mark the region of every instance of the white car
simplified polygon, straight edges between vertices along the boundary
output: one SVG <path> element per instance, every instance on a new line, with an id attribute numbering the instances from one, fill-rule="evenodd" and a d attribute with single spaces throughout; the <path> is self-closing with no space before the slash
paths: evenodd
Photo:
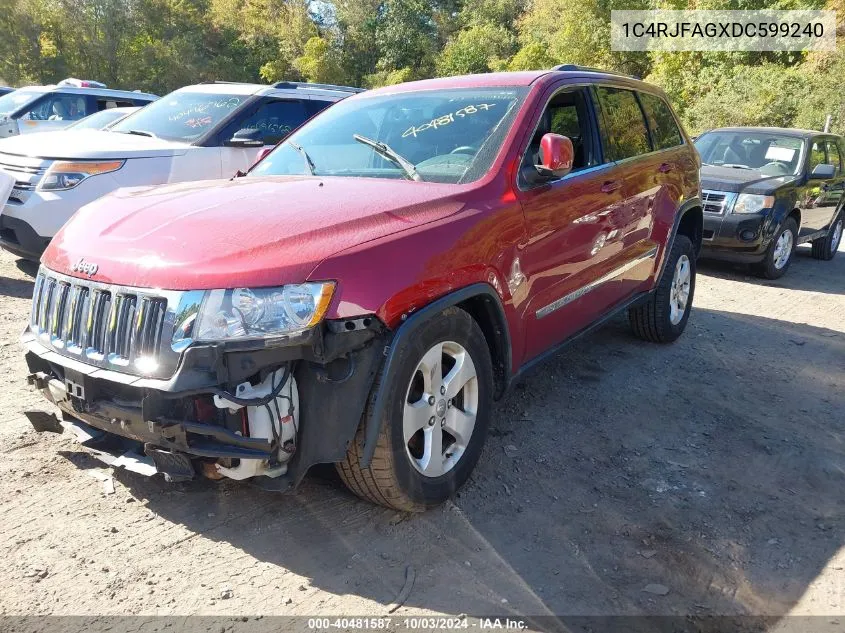
<path id="1" fill-rule="evenodd" d="M 56 85 L 23 87 L 0 97 L 0 138 L 28 134 L 60 130 L 94 113 L 111 108 L 120 107 L 141 107 L 156 100 L 158 96 L 137 91 L 113 90 L 98 82 L 77 80 L 70 78 Z"/>
<path id="2" fill-rule="evenodd" d="M 107 130 L 70 130 L 53 133 L 21 136 L 0 140 L 0 169 L 12 175 L 16 181 L 0 216 L 0 246 L 23 258 L 37 260 L 53 236 L 80 207 L 121 187 L 135 187 L 204 179 L 228 178 L 252 165 L 262 148 L 274 145 L 311 116 L 360 89 L 338 86 L 282 82 L 272 86 L 232 83 L 208 83 L 179 89 L 120 121 Z"/>

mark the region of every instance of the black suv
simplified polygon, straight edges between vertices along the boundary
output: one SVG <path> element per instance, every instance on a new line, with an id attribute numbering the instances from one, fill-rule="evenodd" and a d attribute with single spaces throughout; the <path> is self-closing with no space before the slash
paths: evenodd
<path id="1" fill-rule="evenodd" d="M 812 131 L 776 128 L 722 128 L 705 132 L 694 142 L 702 158 L 701 180 L 704 205 L 704 224 L 702 256 L 752 264 L 761 276 L 772 279 L 782 276 L 789 267 L 795 245 L 811 241 L 813 257 L 823 260 L 833 259 L 842 238 L 845 142 L 841 136 Z"/>

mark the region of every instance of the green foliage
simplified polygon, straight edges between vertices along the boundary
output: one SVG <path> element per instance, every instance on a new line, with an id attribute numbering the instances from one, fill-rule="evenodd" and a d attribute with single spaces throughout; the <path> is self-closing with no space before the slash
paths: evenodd
<path id="1" fill-rule="evenodd" d="M 845 75 L 845 53 L 622 53 L 609 50 L 609 22 L 611 9 L 687 8 L 710 9 L 837 9 L 840 37 L 845 37 L 845 0 L 557 0 L 254 0 L 0 0 L 0 84 L 51 83 L 68 76 L 96 79 L 116 87 L 147 90 L 162 94 L 183 85 L 214 79 L 269 82 L 291 79 L 375 87 L 428 77 L 507 70 L 544 69 L 560 63 L 574 63 L 635 74 L 663 87 L 691 132 L 728 124 L 822 127 L 828 113 L 833 115 L 833 131 L 845 132 L 845 101 L 838 80 Z"/>
<path id="2" fill-rule="evenodd" d="M 456 37 L 447 43 L 440 55 L 437 64 L 437 75 L 442 76 L 489 72 L 505 65 L 515 46 L 515 38 L 503 27 L 488 23 L 475 25 L 459 32 Z"/>

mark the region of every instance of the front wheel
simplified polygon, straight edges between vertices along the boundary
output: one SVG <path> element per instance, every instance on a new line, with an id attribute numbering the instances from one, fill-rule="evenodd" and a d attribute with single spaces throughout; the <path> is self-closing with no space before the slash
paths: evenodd
<path id="1" fill-rule="evenodd" d="M 798 225 L 794 218 L 790 217 L 781 226 L 768 249 L 763 260 L 757 267 L 757 271 L 760 276 L 767 279 L 776 279 L 784 275 L 790 266 L 797 241 L 798 231 Z"/>
<path id="2" fill-rule="evenodd" d="M 477 462 L 486 437 L 492 403 L 493 386 L 492 365 L 489 349 L 481 329 L 468 313 L 452 306 L 424 324 L 398 351 L 400 360 L 392 375 L 383 375 L 373 388 L 373 395 L 383 388 L 387 401 L 383 420 L 371 420 L 373 398 L 344 461 L 336 467 L 346 486 L 357 495 L 372 502 L 403 511 L 420 511 L 443 502 L 465 483 Z M 368 466 L 362 466 L 364 431 L 371 424 L 380 424 L 380 430 L 373 458 Z"/>
<path id="3" fill-rule="evenodd" d="M 812 247 L 811 254 L 815 259 L 827 261 L 833 259 L 839 247 L 842 238 L 843 230 L 843 224 L 845 221 L 841 212 L 838 217 L 833 222 L 826 236 L 818 239 L 811 242 Z"/>
<path id="4" fill-rule="evenodd" d="M 650 342 L 667 343 L 676 340 L 685 329 L 692 305 L 695 287 L 696 265 L 695 250 L 691 241 L 685 235 L 676 235 L 672 248 L 669 254 L 662 274 L 655 289 L 645 302 L 629 309 L 628 313 L 630 325 L 635 335 Z"/>

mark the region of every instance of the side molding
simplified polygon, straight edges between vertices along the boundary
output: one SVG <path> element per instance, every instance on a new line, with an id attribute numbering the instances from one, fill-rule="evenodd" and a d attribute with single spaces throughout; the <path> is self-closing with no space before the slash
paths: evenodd
<path id="1" fill-rule="evenodd" d="M 420 326 L 430 318 L 446 309 L 478 296 L 485 296 L 491 299 L 501 321 L 505 338 L 505 351 L 507 378 L 511 376 L 511 342 L 503 305 L 499 296 L 491 286 L 485 283 L 476 283 L 453 292 L 438 299 L 411 315 L 398 329 L 389 346 L 385 351 L 386 357 L 380 376 L 390 376 L 397 363 L 398 351 L 406 340 L 412 338 Z M 381 381 L 373 403 L 372 413 L 366 423 L 362 461 L 362 466 L 367 468 L 373 456 L 386 409 L 388 405 L 386 393 L 386 381 Z"/>

